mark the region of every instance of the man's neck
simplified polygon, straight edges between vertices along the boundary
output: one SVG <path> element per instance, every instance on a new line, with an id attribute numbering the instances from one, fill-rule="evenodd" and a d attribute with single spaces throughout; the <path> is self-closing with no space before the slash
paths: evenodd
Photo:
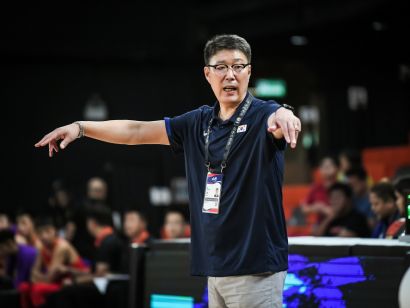
<path id="1" fill-rule="evenodd" d="M 238 107 L 245 98 L 246 96 L 246 92 L 245 94 L 239 101 L 235 102 L 219 102 L 220 110 L 218 116 L 220 119 L 224 121 L 230 119 L 235 112 Z"/>

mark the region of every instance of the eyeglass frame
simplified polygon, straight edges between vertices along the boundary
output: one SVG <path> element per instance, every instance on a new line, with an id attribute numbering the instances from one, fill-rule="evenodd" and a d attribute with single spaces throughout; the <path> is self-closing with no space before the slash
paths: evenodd
<path id="1" fill-rule="evenodd" d="M 228 73 L 228 69 L 230 69 L 232 70 L 234 74 L 239 74 L 247 67 L 251 65 L 251 63 L 241 64 L 237 64 L 229 65 L 223 63 L 212 65 L 209 64 L 204 66 L 209 67 L 216 69 L 217 66 L 225 66 L 227 70 L 224 74 L 223 72 L 224 75 Z M 234 65 L 239 65 L 244 67 L 240 70 L 242 71 L 236 72 L 233 67 L 234 66 L 236 66 Z M 218 74 L 218 70 L 216 70 L 217 75 Z"/>

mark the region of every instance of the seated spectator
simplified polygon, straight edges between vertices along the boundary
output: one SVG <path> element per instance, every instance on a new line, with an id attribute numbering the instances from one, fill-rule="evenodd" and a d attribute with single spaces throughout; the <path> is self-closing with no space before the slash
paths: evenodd
<path id="1" fill-rule="evenodd" d="M 406 176 L 408 177 L 402 177 L 398 179 L 395 181 L 394 190 L 396 198 L 396 204 L 400 213 L 401 217 L 405 218 L 406 214 L 406 200 L 407 196 L 410 192 L 410 176 Z"/>
<path id="2" fill-rule="evenodd" d="M 353 193 L 351 188 L 346 184 L 340 183 L 336 183 L 329 188 L 329 196 L 330 206 L 326 217 L 319 225 L 314 235 L 321 236 L 353 237 L 368 237 L 370 232 L 367 224 L 365 216 L 358 212 L 354 207 L 352 201 Z"/>
<path id="3" fill-rule="evenodd" d="M 137 210 L 129 210 L 124 213 L 124 233 L 130 242 L 138 244 L 146 243 L 150 243 L 153 239 L 147 229 L 147 221 L 145 217 L 142 213 Z"/>
<path id="4" fill-rule="evenodd" d="M 12 227 L 12 225 L 10 221 L 9 216 L 5 213 L 0 211 L 0 230 L 8 229 Z"/>
<path id="5" fill-rule="evenodd" d="M 390 225 L 392 225 L 396 220 L 400 218 L 400 214 L 399 210 L 396 205 L 395 201 L 395 197 L 393 185 L 388 182 L 382 182 L 375 185 L 371 188 L 370 195 L 370 201 L 372 206 L 372 210 L 375 214 L 377 218 L 377 222 L 376 226 L 373 231 L 372 236 L 374 238 L 386 238 L 387 231 Z"/>
<path id="6" fill-rule="evenodd" d="M 325 156 L 321 161 L 319 168 L 321 179 L 320 183 L 314 183 L 311 188 L 309 193 L 305 200 L 302 204 L 301 208 L 304 214 L 308 214 L 313 213 L 319 214 L 319 221 L 328 213 L 329 207 L 328 188 L 336 182 L 338 170 L 338 165 L 336 159 L 330 156 Z"/>
<path id="7" fill-rule="evenodd" d="M 345 149 L 340 152 L 338 157 L 339 163 L 339 167 L 338 180 L 342 182 L 346 182 L 347 178 L 346 174 L 348 170 L 359 168 L 362 168 L 363 164 L 362 161 L 362 157 L 360 151 L 353 149 Z"/>
<path id="8" fill-rule="evenodd" d="M 93 177 L 88 180 L 87 185 L 87 191 L 86 202 L 93 204 L 94 203 L 107 203 L 108 191 L 108 187 L 107 182 L 103 179 L 99 177 Z"/>
<path id="9" fill-rule="evenodd" d="M 37 250 L 33 247 L 28 245 L 16 243 L 14 232 L 8 229 L 0 230 L 0 260 L 2 260 L 3 265 L 2 270 L 0 273 L 0 281 L 2 281 L 1 286 L 9 285 L 9 287 L 16 288 L 23 282 L 29 282 L 32 268 L 37 252 Z"/>
<path id="10" fill-rule="evenodd" d="M 46 210 L 48 214 L 52 217 L 59 234 L 68 240 L 71 241 L 74 235 L 75 230 L 70 222 L 72 221 L 73 215 L 75 208 L 73 199 L 72 194 L 67 187 L 63 180 L 58 179 L 52 182 L 51 189 L 51 193 L 48 199 L 48 205 Z"/>
<path id="11" fill-rule="evenodd" d="M 166 239 L 173 239 L 182 238 L 186 237 L 186 230 L 187 226 L 184 215 L 180 211 L 176 210 L 169 210 L 166 214 L 164 219 L 163 234 L 163 238 Z"/>
<path id="12" fill-rule="evenodd" d="M 58 238 L 56 226 L 51 218 L 40 218 L 36 220 L 36 231 L 42 243 L 42 247 L 37 255 L 32 271 L 31 278 L 32 284 L 20 285 L 19 289 L 22 296 L 22 307 L 28 307 L 32 306 L 37 307 L 44 304 L 46 295 L 55 292 L 60 289 L 64 279 L 77 272 L 88 272 L 88 269 L 72 245 L 62 238 Z"/>
<path id="13" fill-rule="evenodd" d="M 40 241 L 35 231 L 33 219 L 30 213 L 26 211 L 21 211 L 16 215 L 17 228 L 16 239 L 17 243 L 30 245 L 40 250 L 42 246 Z"/>
<path id="14" fill-rule="evenodd" d="M 373 229 L 375 222 L 375 216 L 371 209 L 371 206 L 369 198 L 369 191 L 367 179 L 367 172 L 361 167 L 357 167 L 352 169 L 347 170 L 346 175 L 345 173 L 347 182 L 353 190 L 353 203 L 355 209 L 366 217 L 368 222 L 369 228 Z"/>
<path id="15" fill-rule="evenodd" d="M 51 295 L 48 299 L 45 307 L 51 307 L 55 308 L 64 307 L 70 308 L 93 307 L 126 307 L 122 303 L 126 297 L 126 293 L 119 297 L 115 297 L 116 303 L 109 303 L 92 282 L 94 278 L 101 277 L 106 277 L 112 273 L 128 272 L 127 266 L 123 261 L 124 246 L 112 227 L 112 217 L 111 212 L 107 207 L 96 205 L 87 211 L 87 227 L 90 233 L 95 239 L 95 244 L 97 248 L 94 269 L 93 273 L 74 275 L 71 286 L 67 286 L 63 288 L 58 292 Z"/>
<path id="16" fill-rule="evenodd" d="M 398 178 L 395 182 L 394 187 L 394 191 L 396 198 L 396 205 L 400 214 L 400 218 L 398 219 L 390 225 L 386 232 L 386 238 L 396 238 L 400 236 L 405 234 L 406 228 L 406 204 L 407 196 L 410 192 L 410 176 L 405 176 Z"/>
<path id="17" fill-rule="evenodd" d="M 86 192 L 86 196 L 73 211 L 69 220 L 66 230 L 68 237 L 79 252 L 83 257 L 92 260 L 95 258 L 96 248 L 93 243 L 94 240 L 88 231 L 86 226 L 86 222 L 88 209 L 91 209 L 95 206 L 105 206 L 109 208 L 107 201 L 108 201 L 108 186 L 106 181 L 99 177 L 92 177 L 87 181 Z"/>

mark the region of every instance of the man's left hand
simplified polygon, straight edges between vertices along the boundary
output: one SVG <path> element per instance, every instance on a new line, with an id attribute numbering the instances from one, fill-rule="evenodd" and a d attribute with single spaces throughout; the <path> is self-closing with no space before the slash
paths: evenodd
<path id="1" fill-rule="evenodd" d="M 279 108 L 276 112 L 271 115 L 268 120 L 268 131 L 273 134 L 279 129 L 281 129 L 284 137 L 287 143 L 290 143 L 291 148 L 295 148 L 297 143 L 298 136 L 301 131 L 301 122 L 299 118 L 294 115 L 292 111 L 284 108 Z"/>

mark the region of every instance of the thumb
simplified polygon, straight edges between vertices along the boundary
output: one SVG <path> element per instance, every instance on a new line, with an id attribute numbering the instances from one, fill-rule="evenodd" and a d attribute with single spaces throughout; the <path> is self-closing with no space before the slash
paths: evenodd
<path id="1" fill-rule="evenodd" d="M 274 124 L 270 126 L 269 125 L 268 130 L 269 132 L 273 132 L 278 129 L 278 126 L 275 124 Z"/>
<path id="2" fill-rule="evenodd" d="M 63 149 L 64 149 L 75 139 L 68 137 L 66 137 L 60 144 L 60 148 Z"/>

